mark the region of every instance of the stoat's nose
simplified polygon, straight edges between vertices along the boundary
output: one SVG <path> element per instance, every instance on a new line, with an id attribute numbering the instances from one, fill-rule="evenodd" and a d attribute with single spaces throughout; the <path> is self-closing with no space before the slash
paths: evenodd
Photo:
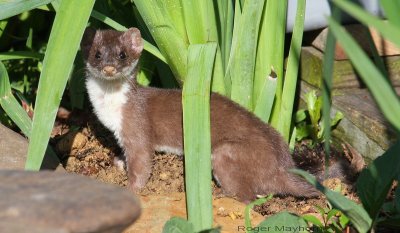
<path id="1" fill-rule="evenodd" d="M 112 66 L 107 66 L 103 67 L 102 71 L 105 75 L 110 76 L 111 76 L 115 75 L 116 71 L 116 68 Z"/>

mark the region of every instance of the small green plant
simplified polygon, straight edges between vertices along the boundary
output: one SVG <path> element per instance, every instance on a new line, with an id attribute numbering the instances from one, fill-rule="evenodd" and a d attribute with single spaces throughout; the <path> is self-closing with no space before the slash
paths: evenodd
<path id="1" fill-rule="evenodd" d="M 256 200 L 246 206 L 245 213 L 245 224 L 243 227 L 246 233 L 251 233 L 274 232 L 295 232 L 304 233 L 309 232 L 309 228 L 307 224 L 304 219 L 300 217 L 285 211 L 272 216 L 268 218 L 263 221 L 258 225 L 254 227 L 252 226 L 250 216 L 250 211 L 255 205 L 259 205 L 263 204 L 268 201 L 273 197 L 271 193 L 268 197 L 262 198 Z"/>
<path id="2" fill-rule="evenodd" d="M 344 11 L 364 24 L 373 27 L 386 39 L 400 47 L 400 6 L 399 1 L 381 0 L 380 3 L 387 17 L 385 21 L 372 15 L 350 1 L 342 0 L 334 0 L 333 17 L 328 18 L 329 30 L 327 41 L 327 49 L 324 58 L 324 86 L 323 90 L 324 124 L 329 125 L 331 77 L 333 66 L 333 54 L 336 38 L 343 48 L 362 80 L 366 85 L 375 99 L 381 111 L 393 128 L 400 136 L 400 124 L 398 120 L 400 115 L 400 101 L 389 81 L 388 73 L 384 68 L 382 59 L 376 53 L 373 60 L 365 53 L 351 36 L 340 24 L 340 10 Z M 398 212 L 400 199 L 400 195 L 395 195 L 393 200 L 386 204 L 386 198 L 394 182 L 400 180 L 400 157 L 398 153 L 400 149 L 400 140 L 398 139 L 389 149 L 376 159 L 365 169 L 361 173 L 357 181 L 357 193 L 363 206 L 357 204 L 338 193 L 326 189 L 308 174 L 301 171 L 295 172 L 304 177 L 325 195 L 334 208 L 343 212 L 350 220 L 350 224 L 360 232 L 374 231 L 379 226 L 389 226 L 400 230 L 400 216 Z M 381 213 L 386 205 L 393 206 L 395 211 L 387 215 Z M 329 140 L 325 140 L 325 149 L 329 148 Z M 330 137 L 328 128 L 325 132 L 326 139 Z M 395 194 L 400 194 L 400 187 L 396 187 Z M 371 47 L 376 46 L 370 40 Z"/>
<path id="3" fill-rule="evenodd" d="M 319 143 L 324 141 L 324 124 L 322 124 L 322 97 L 317 95 L 315 89 L 305 94 L 305 100 L 307 109 L 302 109 L 297 112 L 295 117 L 296 129 L 296 140 L 299 141 L 305 138 L 312 138 L 312 145 Z M 343 117 L 343 114 L 338 110 L 335 115 L 331 120 L 331 129 L 337 126 L 337 125 Z"/>
<path id="4" fill-rule="evenodd" d="M 314 206 L 317 211 L 318 211 L 322 220 L 322 221 L 313 215 L 304 215 L 302 216 L 307 222 L 312 224 L 313 225 L 312 230 L 313 228 L 313 232 L 324 233 L 336 233 L 343 232 L 347 226 L 349 222 L 349 219 L 340 211 L 336 209 L 332 208 L 332 206 L 328 203 L 327 207 L 323 208 L 317 205 Z"/>
<path id="5" fill-rule="evenodd" d="M 220 229 L 216 228 L 208 229 L 200 231 L 195 231 L 192 223 L 182 218 L 177 217 L 173 217 L 165 223 L 162 233 L 220 233 Z"/>

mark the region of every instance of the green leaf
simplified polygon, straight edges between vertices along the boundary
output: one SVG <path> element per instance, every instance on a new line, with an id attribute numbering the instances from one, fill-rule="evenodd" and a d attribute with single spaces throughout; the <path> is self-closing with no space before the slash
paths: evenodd
<path id="1" fill-rule="evenodd" d="M 264 198 L 260 198 L 252 202 L 246 206 L 245 211 L 245 225 L 247 229 L 248 229 L 252 228 L 251 220 L 250 218 L 250 214 L 251 208 L 252 210 L 255 205 L 261 205 L 265 203 L 269 200 L 272 199 L 273 195 L 271 193 L 268 197 Z"/>
<path id="2" fill-rule="evenodd" d="M 372 225 L 372 220 L 369 216 L 367 212 L 359 205 L 337 192 L 334 192 L 328 189 L 323 186 L 312 176 L 306 172 L 301 170 L 295 169 L 291 169 L 292 172 L 299 175 L 303 177 L 311 184 L 324 194 L 335 209 L 338 209 L 344 213 L 350 220 L 356 229 L 361 233 L 368 232 Z"/>
<path id="3" fill-rule="evenodd" d="M 302 218 L 306 221 L 312 223 L 312 224 L 321 228 L 325 227 L 324 226 L 322 222 L 316 217 L 313 215 L 303 215 Z"/>
<path id="4" fill-rule="evenodd" d="M 338 111 L 337 111 L 334 117 L 331 121 L 331 127 L 334 127 L 338 124 L 340 120 L 342 120 L 344 116 L 342 112 Z"/>
<path id="5" fill-rule="evenodd" d="M 296 126 L 296 140 L 299 141 L 305 138 L 310 137 L 312 131 L 312 127 L 304 122 Z"/>
<path id="6" fill-rule="evenodd" d="M 53 1 L 54 0 L 5 0 L 7 1 L 2 0 L 1 2 L 0 13 L 0 20 L 2 20 L 29 10 L 36 8 L 40 6 L 45 5 Z"/>
<path id="7" fill-rule="evenodd" d="M 147 52 L 143 52 L 140 58 L 139 62 L 140 70 L 137 77 L 137 81 L 140 85 L 145 86 L 149 86 L 150 83 L 154 74 L 156 67 L 156 59 L 148 53 Z"/>
<path id="8" fill-rule="evenodd" d="M 0 104 L 3 109 L 11 119 L 28 138 L 31 136 L 31 132 L 32 124 L 31 120 L 25 110 L 21 106 L 16 99 L 12 93 L 10 85 L 7 71 L 2 62 L 0 62 Z M 52 148 L 48 144 L 45 153 L 47 157 L 46 164 L 44 164 L 46 167 L 48 169 L 59 164 L 58 158 Z"/>
<path id="9" fill-rule="evenodd" d="M 326 41 L 326 45 L 323 59 L 322 84 L 323 82 L 321 96 L 323 103 L 322 108 L 322 112 L 323 120 L 322 124 L 325 130 L 323 130 L 324 147 L 325 155 L 325 169 L 323 170 L 328 171 L 330 153 L 331 131 L 330 125 L 331 101 L 332 79 L 333 74 L 334 58 L 335 53 L 336 49 L 336 39 L 333 34 L 329 29 Z M 333 18 L 339 21 L 341 17 L 341 12 L 338 8 L 333 5 L 331 8 Z M 329 173 L 325 172 L 325 179 Z"/>
<path id="10" fill-rule="evenodd" d="M 165 58 L 176 78 L 178 82 L 183 83 L 187 75 L 187 59 L 188 45 L 186 39 L 181 37 L 178 29 L 176 29 L 166 7 L 162 1 L 154 0 L 149 0 L 145 1 L 139 0 L 133 0 L 138 10 L 157 45 L 161 53 Z"/>
<path id="11" fill-rule="evenodd" d="M 11 52 L 6 52 L 0 53 L 0 61 L 6 60 L 21 59 L 33 59 L 42 60 L 44 56 L 44 54 L 30 51 L 13 51 Z"/>
<path id="12" fill-rule="evenodd" d="M 286 19 L 288 0 L 280 0 L 278 1 L 265 1 L 263 14 L 260 26 L 259 41 L 257 48 L 257 52 L 255 72 L 254 83 L 253 100 L 257 100 L 262 88 L 262 83 L 265 76 L 271 73 L 271 70 L 276 73 L 278 79 L 277 82 L 276 95 L 274 105 L 270 122 L 274 128 L 279 129 L 279 122 L 281 106 L 281 101 L 283 88 L 284 78 L 283 72 L 284 68 L 284 53 L 286 29 Z"/>
<path id="13" fill-rule="evenodd" d="M 254 114 L 260 118 L 262 120 L 267 123 L 270 118 L 274 101 L 276 90 L 277 82 L 277 78 L 270 75 L 270 76 L 266 77 L 259 98 L 255 107 Z"/>
<path id="14" fill-rule="evenodd" d="M 46 51 L 43 63 L 43 69 L 39 80 L 39 84 L 35 107 L 35 112 L 32 125 L 32 129 L 25 168 L 31 170 L 38 170 L 41 165 L 56 115 L 69 75 L 71 71 L 76 54 L 93 6 L 94 0 L 81 1 L 75 0 L 62 0 L 54 21 Z"/>
<path id="15" fill-rule="evenodd" d="M 324 209 L 325 208 L 323 208 L 318 205 L 314 205 L 314 206 L 322 217 L 324 217 L 324 216 L 326 212 Z"/>
<path id="16" fill-rule="evenodd" d="M 27 114 L 15 98 L 12 93 L 8 74 L 4 64 L 0 61 L 0 105 L 11 119 L 20 129 L 28 138 L 30 136 L 31 124 L 31 120 Z"/>
<path id="17" fill-rule="evenodd" d="M 299 123 L 305 120 L 306 120 L 307 116 L 306 111 L 305 109 L 301 109 L 297 111 L 295 115 L 295 123 Z"/>
<path id="18" fill-rule="evenodd" d="M 365 208 L 373 219 L 377 216 L 383 204 L 395 178 L 397 177 L 400 171 L 400 157 L 398 153 L 400 150 L 400 141 L 397 141 L 394 145 L 387 150 L 384 154 L 373 161 L 368 167 L 362 171 L 357 181 L 357 192 Z"/>
<path id="19" fill-rule="evenodd" d="M 303 35 L 305 14 L 306 0 L 297 0 L 297 8 L 295 22 L 292 35 L 287 64 L 282 94 L 282 101 L 281 105 L 280 112 L 281 117 L 279 121 L 279 131 L 282 135 L 286 142 L 289 142 L 290 136 L 292 129 L 292 120 L 294 103 L 296 90 L 299 67 L 300 59 L 301 48 Z"/>
<path id="20" fill-rule="evenodd" d="M 229 74 L 232 82 L 231 99 L 252 112 L 253 108 L 253 83 L 255 66 L 259 28 L 262 12 L 264 5 L 264 1 L 245 1 L 242 14 L 238 23 L 238 27 L 233 36 L 236 43 L 232 44 L 231 54 L 228 69 Z M 268 75 L 263 75 L 264 79 Z"/>
<path id="21" fill-rule="evenodd" d="M 317 128 L 318 126 L 318 121 L 320 120 L 321 116 L 321 106 L 322 104 L 321 99 L 318 98 L 315 90 L 312 90 L 305 95 L 306 99 L 307 107 L 311 120 L 312 125 Z"/>
<path id="22" fill-rule="evenodd" d="M 213 1 L 208 0 L 206 1 L 181 1 L 183 10 L 186 27 L 186 33 L 189 39 L 189 44 L 197 44 L 211 42 L 218 42 L 218 37 L 216 20 L 214 12 L 215 12 Z M 215 61 L 213 73 L 212 86 L 212 90 L 223 95 L 227 94 L 225 86 L 229 84 L 225 84 L 221 53 L 219 47 L 217 47 L 217 51 Z"/>
<path id="23" fill-rule="evenodd" d="M 302 232 L 309 232 L 307 223 L 302 218 L 284 211 L 269 217 L 259 224 L 257 227 L 267 229 L 267 232 Z"/>
<path id="24" fill-rule="evenodd" d="M 339 210 L 335 209 L 331 209 L 327 214 L 326 221 L 328 222 L 332 217 L 336 216 L 336 215 L 341 213 Z"/>
<path id="25" fill-rule="evenodd" d="M 345 214 L 341 213 L 340 217 L 339 218 L 339 222 L 341 227 L 344 228 L 349 224 L 350 220 Z"/>
<path id="26" fill-rule="evenodd" d="M 193 226 L 193 224 L 184 219 L 177 217 L 173 217 L 165 223 L 162 233 L 195 233 Z"/>
<path id="27" fill-rule="evenodd" d="M 400 28 L 400 13 L 399 15 L 400 9 L 400 3 L 399 1 L 387 0 L 380 0 L 380 3 L 385 13 L 385 15 L 389 20 L 392 23 L 396 25 Z"/>
<path id="28" fill-rule="evenodd" d="M 212 208 L 211 167 L 211 147 L 210 124 L 210 92 L 211 78 L 216 51 L 217 46 L 215 42 L 206 44 L 190 45 L 188 56 L 188 74 L 190 78 L 186 80 L 183 89 L 183 116 L 185 167 L 185 179 L 187 199 L 188 219 L 193 224 L 195 231 L 198 231 L 211 228 L 212 224 Z"/>
<path id="29" fill-rule="evenodd" d="M 230 51 L 231 49 L 232 39 L 234 19 L 233 15 L 234 15 L 233 1 L 229 0 L 230 1 L 222 0 L 217 0 L 217 5 L 219 25 L 219 32 L 218 30 L 220 40 L 219 45 L 220 43 L 222 58 L 222 62 L 224 70 L 226 70 L 229 59 Z"/>

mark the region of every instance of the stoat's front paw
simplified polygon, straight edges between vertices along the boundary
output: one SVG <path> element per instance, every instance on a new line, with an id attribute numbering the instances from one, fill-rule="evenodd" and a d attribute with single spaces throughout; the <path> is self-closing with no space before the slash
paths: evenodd
<path id="1" fill-rule="evenodd" d="M 125 164 L 123 160 L 118 157 L 114 157 L 113 163 L 115 167 L 118 167 L 116 168 L 120 171 L 125 171 Z"/>

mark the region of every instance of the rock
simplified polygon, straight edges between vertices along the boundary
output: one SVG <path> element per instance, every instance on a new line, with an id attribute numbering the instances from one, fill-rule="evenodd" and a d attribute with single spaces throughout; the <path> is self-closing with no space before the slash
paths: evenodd
<path id="1" fill-rule="evenodd" d="M 10 129 L 0 124 L 0 169 L 23 169 L 25 165 L 27 151 L 28 147 L 28 140 Z"/>
<path id="2" fill-rule="evenodd" d="M 140 196 L 143 209 L 142 215 L 136 223 L 123 232 L 125 233 L 148 232 L 161 232 L 165 223 L 172 217 L 181 217 L 186 219 L 186 210 L 185 193 L 170 193 L 172 194 L 156 195 Z M 213 206 L 214 226 L 222 226 L 221 232 L 225 233 L 238 232 L 238 226 L 244 226 L 244 212 L 246 205 L 231 198 L 225 198 L 213 199 Z M 253 226 L 255 226 L 261 222 L 264 218 L 259 214 L 251 210 L 252 222 Z"/>
<path id="3" fill-rule="evenodd" d="M 73 174 L 46 171 L 38 172 L 4 170 L 0 170 L 0 228 L 2 232 L 120 232 L 135 221 L 140 216 L 140 205 L 138 200 L 132 193 L 125 189 L 115 186 L 105 184 L 90 178 Z"/>
<path id="4" fill-rule="evenodd" d="M 63 154 L 66 154 L 75 155 L 77 151 L 78 150 L 83 148 L 87 142 L 87 138 L 83 133 L 79 132 L 69 132 L 57 143 L 56 147 L 57 151 Z"/>
<path id="5" fill-rule="evenodd" d="M 24 169 L 25 165 L 26 157 L 28 149 L 28 140 L 19 134 L 15 132 L 1 124 L 0 125 L 0 169 Z M 61 171 L 65 171 L 61 165 L 58 159 L 54 156 L 50 155 L 50 153 L 46 153 L 44 160 L 42 164 L 41 169 L 54 170 Z M 50 148 L 47 149 L 50 150 Z"/>

